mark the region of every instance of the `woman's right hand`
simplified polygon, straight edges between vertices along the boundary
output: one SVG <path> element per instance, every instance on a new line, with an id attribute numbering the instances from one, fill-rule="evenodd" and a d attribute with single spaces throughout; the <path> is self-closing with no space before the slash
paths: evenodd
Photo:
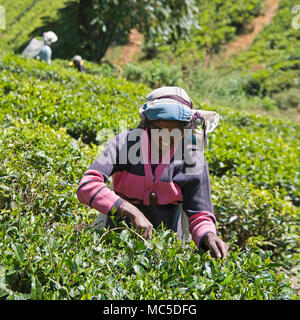
<path id="1" fill-rule="evenodd" d="M 126 200 L 119 208 L 119 212 L 122 217 L 128 217 L 131 221 L 143 234 L 142 234 L 144 239 L 151 239 L 152 237 L 152 232 L 153 226 L 150 222 L 139 209 Z"/>

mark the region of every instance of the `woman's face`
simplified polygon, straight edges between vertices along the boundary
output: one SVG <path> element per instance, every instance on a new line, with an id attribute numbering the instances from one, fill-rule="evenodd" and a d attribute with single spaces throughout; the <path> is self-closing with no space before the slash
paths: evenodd
<path id="1" fill-rule="evenodd" d="M 165 147 L 169 146 L 169 149 L 173 147 L 175 143 L 175 136 L 181 139 L 183 135 L 183 132 L 180 121 L 174 120 L 154 120 L 156 121 L 151 121 L 149 125 L 151 137 L 155 135 L 151 134 L 151 129 L 155 129 L 160 130 L 159 133 L 158 146 L 160 151 Z M 180 129 L 178 130 L 173 130 L 175 129 Z M 166 130 L 161 130 L 164 129 Z M 169 133 L 170 135 L 167 134 Z"/>

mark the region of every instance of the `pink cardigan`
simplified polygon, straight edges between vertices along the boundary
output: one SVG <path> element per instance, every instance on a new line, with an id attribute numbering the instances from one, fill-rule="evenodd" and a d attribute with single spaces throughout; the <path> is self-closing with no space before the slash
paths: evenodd
<path id="1" fill-rule="evenodd" d="M 150 142 L 148 130 L 144 130 L 140 135 L 134 131 L 139 129 L 133 129 L 114 137 L 108 144 L 104 152 L 88 169 L 80 181 L 77 193 L 79 201 L 96 209 L 104 214 L 109 215 L 115 210 L 126 200 L 135 205 L 143 211 L 143 208 L 151 211 L 149 198 L 151 193 L 155 193 L 157 200 L 157 206 L 153 208 L 152 219 L 159 222 L 155 217 L 160 217 L 167 222 L 174 217 L 172 207 L 181 204 L 184 211 L 188 215 L 189 230 L 197 247 L 206 248 L 202 241 L 207 232 L 216 233 L 216 222 L 211 201 L 208 166 L 205 160 L 202 172 L 195 175 L 187 175 L 185 161 L 175 161 L 174 157 L 177 147 L 173 148 L 170 153 L 166 153 L 156 168 L 153 175 L 150 159 Z M 140 149 L 142 161 L 136 164 L 131 164 L 128 158 L 121 160 L 121 152 L 128 151 L 134 145 Z M 107 178 L 112 175 L 114 191 L 110 190 L 106 185 Z M 134 133 L 141 138 L 133 141 Z"/>

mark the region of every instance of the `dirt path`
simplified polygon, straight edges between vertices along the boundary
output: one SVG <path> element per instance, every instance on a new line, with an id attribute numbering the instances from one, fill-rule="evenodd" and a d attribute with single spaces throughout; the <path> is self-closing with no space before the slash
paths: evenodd
<path id="1" fill-rule="evenodd" d="M 271 22 L 277 10 L 280 0 L 265 0 L 263 7 L 259 16 L 255 17 L 248 27 L 246 27 L 246 30 L 251 30 L 249 33 L 239 36 L 231 42 L 225 45 L 217 56 L 212 58 L 208 56 L 205 62 L 206 67 L 210 60 L 214 60 L 214 64 L 217 65 L 223 61 L 226 58 L 236 54 L 241 51 L 249 48 L 257 35 L 265 26 Z M 142 43 L 143 37 L 136 29 L 132 29 L 129 38 L 129 44 L 122 47 L 122 51 L 116 62 L 118 67 L 122 69 L 123 66 L 132 60 L 140 48 Z"/>
<path id="2" fill-rule="evenodd" d="M 241 51 L 249 48 L 254 40 L 254 39 L 258 34 L 265 26 L 271 22 L 277 10 L 280 0 L 266 0 L 261 11 L 261 14 L 253 19 L 253 21 L 246 28 L 246 30 L 253 30 L 248 33 L 239 36 L 231 42 L 227 44 L 223 47 L 218 55 L 213 60 L 216 62 L 213 64 L 217 65 L 227 58 L 236 54 Z M 209 56 L 205 64 L 206 65 L 211 61 Z"/>
<path id="3" fill-rule="evenodd" d="M 117 65 L 121 68 L 126 64 L 132 60 L 142 45 L 143 35 L 139 33 L 136 29 L 132 29 L 130 34 L 129 37 L 129 44 L 122 47 L 122 51 L 120 57 L 119 55 L 118 60 Z"/>

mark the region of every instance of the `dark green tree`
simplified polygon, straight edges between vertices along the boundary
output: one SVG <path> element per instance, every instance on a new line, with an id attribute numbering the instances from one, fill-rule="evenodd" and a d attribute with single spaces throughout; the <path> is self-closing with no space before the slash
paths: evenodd
<path id="1" fill-rule="evenodd" d="M 156 46 L 156 40 L 159 39 L 173 45 L 180 39 L 187 39 L 191 28 L 196 22 L 194 19 L 194 14 L 197 10 L 193 0 L 80 0 L 79 9 L 79 32 L 81 52 L 84 51 L 85 57 L 90 60 L 100 62 L 114 38 L 127 37 L 132 28 L 137 28 L 144 36 L 146 44 Z"/>

